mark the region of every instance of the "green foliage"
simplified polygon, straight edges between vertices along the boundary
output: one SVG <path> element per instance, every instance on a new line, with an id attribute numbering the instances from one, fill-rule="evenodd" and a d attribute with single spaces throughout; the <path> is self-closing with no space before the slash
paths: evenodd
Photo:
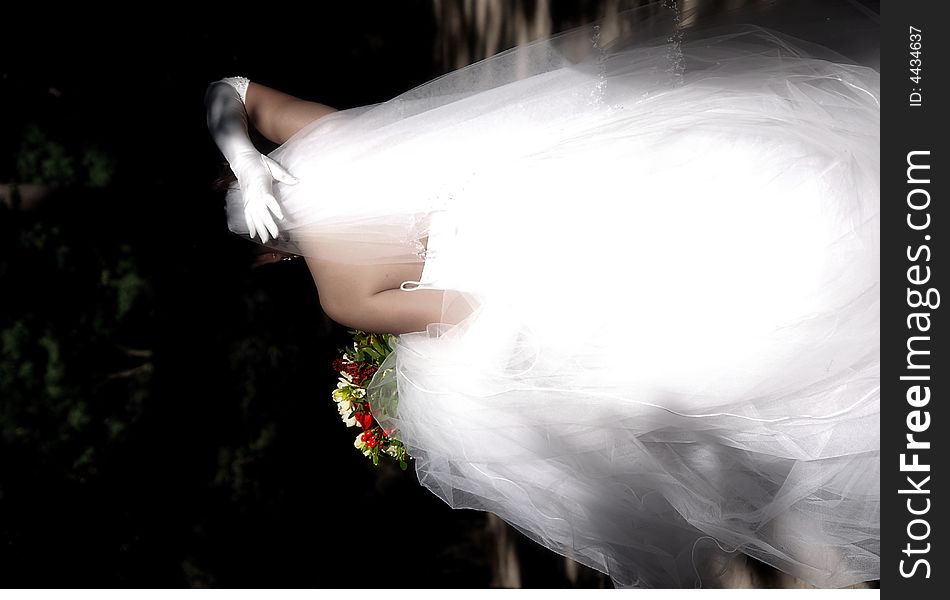
<path id="1" fill-rule="evenodd" d="M 379 417 L 394 416 L 398 402 L 394 380 L 389 377 L 395 367 L 385 361 L 395 348 L 396 338 L 390 334 L 369 333 L 358 330 L 348 330 L 354 341 L 351 346 L 338 350 L 341 356 L 334 361 L 334 367 L 341 375 L 340 382 L 332 395 L 345 422 L 349 427 L 358 426 L 363 429 L 363 433 L 354 445 L 377 466 L 382 453 L 395 459 L 403 470 L 407 470 L 409 457 L 404 444 L 396 437 L 397 431 L 386 431 L 379 423 Z M 387 385 L 374 385 L 375 381 L 380 381 L 386 376 Z M 373 423 L 367 424 L 364 420 L 367 415 L 372 415 Z"/>
<path id="2" fill-rule="evenodd" d="M 287 395 L 300 371 L 304 367 L 293 321 L 284 321 L 274 309 L 275 300 L 266 289 L 257 288 L 252 291 L 242 290 L 242 301 L 235 302 L 226 319 L 228 331 L 222 332 L 227 371 L 221 395 L 229 399 L 223 408 L 232 427 L 221 427 L 217 466 L 212 482 L 213 487 L 225 492 L 234 505 L 245 511 L 267 497 L 275 462 L 280 459 L 277 445 L 282 433 L 283 402 L 291 403 L 295 400 Z"/>
<path id="3" fill-rule="evenodd" d="M 149 286 L 131 246 L 119 244 L 104 248 L 90 247 L 83 238 L 81 227 L 71 228 L 51 216 L 2 210 L 0 217 L 0 286 L 5 292 L 0 298 L 0 452 L 14 451 L 44 466 L 46 473 L 81 481 L 97 472 L 97 460 L 123 442 L 142 415 L 145 399 L 150 392 L 152 370 L 151 351 L 128 349 L 124 338 L 143 326 L 150 317 Z"/>
<path id="4" fill-rule="evenodd" d="M 392 351 L 395 336 L 388 334 L 369 333 L 356 330 L 349 330 L 354 342 L 353 348 L 341 349 L 340 353 L 347 353 L 354 362 L 365 363 L 378 367 Z"/>
<path id="5" fill-rule="evenodd" d="M 74 184 L 76 179 L 75 160 L 61 143 L 51 140 L 36 126 L 29 126 L 24 132 L 20 149 L 17 158 L 17 171 L 19 182 L 28 183 L 42 183 L 65 186 Z"/>
<path id="6" fill-rule="evenodd" d="M 221 446 L 218 453 L 218 469 L 213 482 L 218 487 L 229 488 L 232 500 L 239 501 L 246 501 L 248 496 L 256 496 L 260 494 L 260 485 L 262 481 L 261 471 L 268 457 L 268 453 L 276 438 L 277 427 L 275 423 L 269 422 L 256 432 L 256 436 L 246 444 L 240 444 Z"/>
<path id="7" fill-rule="evenodd" d="M 87 172 L 88 180 L 88 184 L 92 187 L 106 187 L 111 182 L 115 169 L 114 163 L 110 156 L 95 146 L 85 148 L 82 158 L 82 165 Z"/>
<path id="8" fill-rule="evenodd" d="M 61 187 L 77 185 L 99 188 L 108 186 L 113 178 L 115 170 L 115 161 L 97 146 L 85 144 L 73 149 L 61 141 L 51 138 L 37 125 L 30 125 L 25 128 L 16 158 L 16 173 L 18 182 L 44 184 Z"/>

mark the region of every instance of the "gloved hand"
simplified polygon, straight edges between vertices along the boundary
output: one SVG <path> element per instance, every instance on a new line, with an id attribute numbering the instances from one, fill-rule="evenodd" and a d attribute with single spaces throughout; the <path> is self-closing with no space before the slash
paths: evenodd
<path id="1" fill-rule="evenodd" d="M 283 215 L 278 203 L 273 194 L 272 186 L 275 179 L 285 184 L 295 184 L 298 180 L 275 161 L 256 151 L 242 151 L 228 161 L 237 178 L 242 194 L 246 220 L 250 237 L 260 235 L 262 243 L 266 243 L 270 236 L 276 239 L 279 230 L 273 218 L 283 219 Z"/>
<path id="2" fill-rule="evenodd" d="M 266 243 L 271 237 L 277 238 L 278 228 L 274 218 L 283 219 L 282 211 L 273 194 L 273 183 L 274 179 L 286 184 L 295 184 L 298 180 L 275 161 L 261 154 L 254 146 L 248 134 L 248 119 L 242 91 L 246 90 L 247 80 L 242 78 L 231 78 L 210 84 L 205 99 L 209 131 L 237 179 L 243 198 L 246 221 L 251 239 L 260 234 L 262 243 Z"/>

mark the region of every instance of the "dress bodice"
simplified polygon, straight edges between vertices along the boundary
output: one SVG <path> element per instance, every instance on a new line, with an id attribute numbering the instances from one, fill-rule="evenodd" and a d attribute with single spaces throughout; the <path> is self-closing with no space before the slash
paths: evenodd
<path id="1" fill-rule="evenodd" d="M 451 263 L 450 259 L 457 230 L 456 224 L 450 212 L 446 210 L 439 210 L 431 213 L 429 223 L 428 238 L 424 255 L 424 267 L 419 281 L 404 281 L 399 288 L 406 291 L 412 291 L 418 289 L 446 289 L 451 287 Z"/>

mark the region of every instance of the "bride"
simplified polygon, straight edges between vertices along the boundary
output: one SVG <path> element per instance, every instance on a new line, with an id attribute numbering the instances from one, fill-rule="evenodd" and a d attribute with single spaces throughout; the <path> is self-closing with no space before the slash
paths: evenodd
<path id="1" fill-rule="evenodd" d="M 609 574 L 617 586 L 709 586 L 727 553 L 741 551 L 817 586 L 843 586 L 879 578 L 879 233 L 879 74 L 821 46 L 756 25 L 692 23 L 677 10 L 650 4 L 607 24 L 590 25 L 496 55 L 376 105 L 338 111 L 235 77 L 211 84 L 207 97 L 209 129 L 238 179 L 226 198 L 230 229 L 273 249 L 304 256 L 327 315 L 347 327 L 400 334 L 393 352 L 370 386 L 370 397 L 398 394 L 395 411 L 374 403 L 375 418 L 405 443 L 422 484 L 453 507 L 491 511 L 549 549 Z M 247 136 L 249 125 L 280 146 L 265 157 Z M 793 33 L 823 31 L 820 13 Z M 835 32 L 857 31 L 834 21 Z"/>

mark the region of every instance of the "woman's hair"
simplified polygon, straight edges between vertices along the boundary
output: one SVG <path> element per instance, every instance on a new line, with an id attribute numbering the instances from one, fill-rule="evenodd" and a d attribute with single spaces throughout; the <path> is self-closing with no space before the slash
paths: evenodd
<path id="1" fill-rule="evenodd" d="M 251 268 L 255 268 L 261 266 L 299 257 L 299 255 L 282 251 L 268 247 L 255 242 L 254 247 Z M 226 193 L 237 180 L 235 175 L 227 163 L 223 163 L 218 176 L 212 183 L 212 187 L 216 192 Z"/>
<path id="2" fill-rule="evenodd" d="M 226 162 L 221 164 L 218 176 L 212 183 L 212 189 L 218 192 L 225 193 L 228 191 L 232 184 L 236 183 L 237 179 L 230 167 Z"/>

